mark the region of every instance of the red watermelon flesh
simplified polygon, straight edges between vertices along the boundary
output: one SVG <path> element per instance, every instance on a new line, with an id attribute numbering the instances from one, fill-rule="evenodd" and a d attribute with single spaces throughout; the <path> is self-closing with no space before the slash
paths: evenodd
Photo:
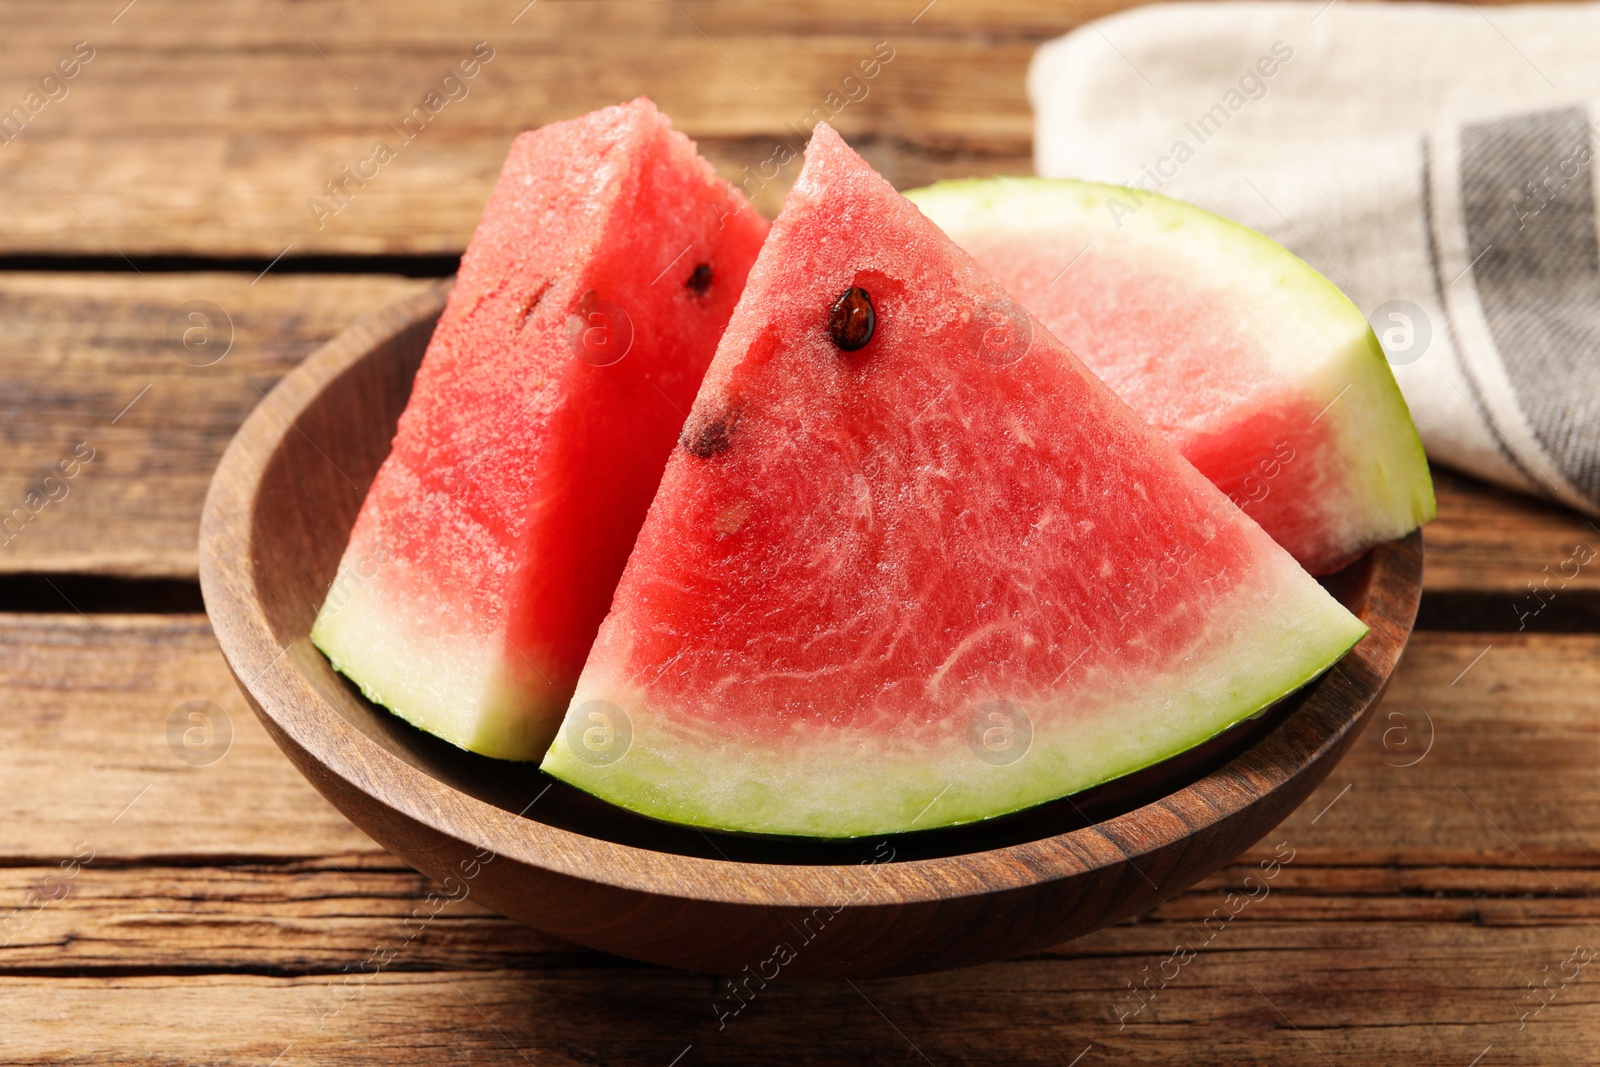
<path id="1" fill-rule="evenodd" d="M 1181 202 L 1122 188 L 1066 180 L 1008 178 L 947 182 L 906 194 L 1079 357 L 1313 574 L 1330 573 L 1375 544 L 1406 534 L 1434 516 L 1434 502 L 1427 462 L 1407 408 L 1366 318 L 1337 288 L 1284 248 L 1253 231 Z"/>
<path id="2" fill-rule="evenodd" d="M 931 828 L 990 817 L 1069 794 L 1173 755 L 1254 714 L 1323 671 L 1365 633 L 1362 625 L 828 128 L 818 125 L 802 174 L 773 230 L 705 379 L 543 769 L 610 802 L 662 819 L 737 831 L 837 837 Z M 837 297 L 856 287 L 869 294 L 876 324 L 864 346 L 843 351 L 828 326 Z"/>
<path id="3" fill-rule="evenodd" d="M 311 635 L 320 648 L 375 701 L 460 747 L 502 758 L 536 760 L 549 744 L 689 406 L 769 226 L 646 99 L 521 134 L 512 147 L 421 365 L 390 453 L 363 504 L 333 587 Z"/>

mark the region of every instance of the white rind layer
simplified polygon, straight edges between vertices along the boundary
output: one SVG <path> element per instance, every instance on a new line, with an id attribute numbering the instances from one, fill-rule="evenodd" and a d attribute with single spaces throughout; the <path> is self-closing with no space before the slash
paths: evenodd
<path id="1" fill-rule="evenodd" d="M 374 578 L 362 580 L 350 566 L 341 566 L 338 578 L 313 627 L 310 637 L 335 667 L 359 686 L 366 697 L 416 726 L 462 748 L 495 758 L 528 761 L 540 759 L 548 742 L 544 716 L 534 714 L 516 698 L 517 688 L 506 684 L 502 656 L 504 634 L 480 637 L 455 635 L 451 629 L 414 616 L 426 607 L 415 599 L 386 592 L 381 568 Z M 381 678 L 381 689 L 372 683 Z"/>
<path id="2" fill-rule="evenodd" d="M 1090 661 L 1100 663 L 1067 694 L 993 693 L 1026 714 L 1034 735 L 1022 757 L 1004 765 L 982 759 L 968 741 L 968 709 L 986 705 L 971 701 L 931 728 L 873 733 L 816 728 L 795 731 L 780 744 L 752 742 L 737 720 L 695 728 L 676 708 L 659 706 L 621 675 L 626 648 L 605 648 L 605 630 L 580 680 L 564 725 L 541 768 L 605 800 L 663 820 L 722 830 L 820 837 L 851 837 L 949 826 L 1006 814 L 1087 789 L 1181 753 L 1260 711 L 1321 674 L 1366 633 L 1366 628 L 1286 555 L 1275 552 L 1216 605 L 1207 628 L 1164 668 L 1137 675 L 1120 669 L 1114 651 L 1102 648 Z M 585 736 L 597 724 L 594 748 L 583 752 Z M 613 721 L 590 720 L 597 707 Z"/>

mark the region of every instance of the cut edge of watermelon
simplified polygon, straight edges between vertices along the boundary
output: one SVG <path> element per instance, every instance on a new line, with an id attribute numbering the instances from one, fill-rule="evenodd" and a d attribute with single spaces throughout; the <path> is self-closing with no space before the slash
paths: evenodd
<path id="1" fill-rule="evenodd" d="M 1017 762 L 997 766 L 974 755 L 963 721 L 902 734 L 877 752 L 866 737 L 813 736 L 801 731 L 783 749 L 721 746 L 686 727 L 662 727 L 674 717 L 643 709 L 642 693 L 604 678 L 617 674 L 592 660 L 560 731 L 541 769 L 593 795 L 655 819 L 723 831 L 828 838 L 844 838 L 949 827 L 1008 815 L 1105 783 L 1180 754 L 1264 710 L 1324 673 L 1368 632 L 1286 555 L 1256 593 L 1262 603 L 1240 598 L 1233 618 L 1216 621 L 1216 631 L 1232 634 L 1201 659 L 1190 658 L 1149 684 L 1145 701 L 1134 706 L 1113 690 L 1097 705 L 1077 708 L 1074 723 L 1053 722 Z M 614 716 L 622 708 L 630 737 L 620 757 L 601 764 L 576 752 L 572 734 L 586 726 L 582 713 L 591 700 Z M 1058 712 L 1045 702 L 1008 701 L 1035 721 Z"/>
<path id="2" fill-rule="evenodd" d="M 1322 361 L 1308 381 L 1329 405 L 1319 414 L 1338 428 L 1338 449 L 1348 474 L 1341 497 L 1327 500 L 1321 517 L 1354 548 L 1314 569 L 1315 574 L 1336 571 L 1373 544 L 1403 536 L 1436 517 L 1436 504 L 1426 455 L 1408 408 L 1367 318 L 1334 283 L 1269 237 L 1214 213 L 1174 199 L 1124 187 L 1065 179 L 1003 177 L 944 181 L 903 194 L 961 243 L 961 233 L 992 231 L 1026 236 L 1050 227 L 1052 216 L 1069 206 L 1073 218 L 1122 241 L 1152 240 L 1168 258 L 1180 251 L 1196 260 L 1210 283 L 1236 281 L 1241 287 L 1240 300 L 1271 307 L 1308 340 L 1286 357 L 1300 360 L 1307 351 L 1322 351 Z M 1139 209 L 1119 227 L 1106 207 L 1108 201 L 1138 194 Z M 1173 241 L 1178 231 L 1188 231 L 1181 245 Z M 1273 279 L 1270 289 L 1260 286 L 1261 278 Z M 1360 536 L 1350 535 L 1356 525 L 1363 528 Z"/>

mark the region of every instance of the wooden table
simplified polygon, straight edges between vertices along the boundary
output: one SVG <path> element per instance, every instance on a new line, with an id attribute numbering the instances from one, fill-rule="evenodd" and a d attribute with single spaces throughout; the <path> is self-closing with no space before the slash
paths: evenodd
<path id="1" fill-rule="evenodd" d="M 964 972 L 879 982 L 777 984 L 719 1032 L 713 978 L 649 968 L 557 942 L 463 903 L 444 908 L 413 938 L 400 927 L 430 886 L 351 827 L 288 766 L 237 695 L 199 606 L 194 536 L 206 480 L 237 423 L 286 370 L 352 319 L 451 272 L 513 132 L 646 91 L 735 179 L 883 40 L 895 59 L 836 123 L 896 184 L 1029 168 L 1030 126 L 1021 75 L 1035 45 L 1116 3 L 814 0 L 786 5 L 727 2 L 402 2 L 34 0 L 5 7 L 0 102 L 9 107 L 84 40 L 93 56 L 0 152 L 0 510 L 37 509 L 0 550 L 0 1062 L 280 1064 L 349 1062 L 594 1064 L 821 1063 L 1600 1063 L 1600 968 L 1584 967 L 1600 944 L 1600 568 L 1587 568 L 1519 631 L 1527 588 L 1600 534 L 1586 519 L 1439 471 L 1440 519 L 1428 530 L 1427 589 L 1418 631 L 1376 724 L 1308 805 L 1232 867 L 1147 916 L 1046 953 Z M 307 208 L 482 40 L 494 56 L 396 157 L 331 215 Z M 1234 911 L 1245 872 L 1272 853 L 1291 855 L 1267 896 Z M 212 703 L 210 745 L 197 755 L 181 739 L 196 701 Z M 194 308 L 210 309 L 212 332 L 180 341 Z M 1209 933 L 1206 949 L 1179 965 L 1172 950 Z M 757 195 L 773 211 L 794 168 Z M 42 480 L 75 457 L 74 477 Z"/>

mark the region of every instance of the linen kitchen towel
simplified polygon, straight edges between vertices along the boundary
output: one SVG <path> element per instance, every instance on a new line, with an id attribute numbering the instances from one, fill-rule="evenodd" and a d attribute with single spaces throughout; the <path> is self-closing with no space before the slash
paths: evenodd
<path id="1" fill-rule="evenodd" d="M 1029 74 L 1038 173 L 1134 186 L 1135 191 L 1106 199 L 1113 220 L 1138 210 L 1144 189 L 1179 197 L 1269 234 L 1336 282 L 1370 316 L 1433 460 L 1600 515 L 1600 249 L 1594 157 L 1600 118 L 1600 3 L 1517 6 L 1315 3 L 1175 3 L 1139 8 L 1092 23 L 1039 49 Z"/>

